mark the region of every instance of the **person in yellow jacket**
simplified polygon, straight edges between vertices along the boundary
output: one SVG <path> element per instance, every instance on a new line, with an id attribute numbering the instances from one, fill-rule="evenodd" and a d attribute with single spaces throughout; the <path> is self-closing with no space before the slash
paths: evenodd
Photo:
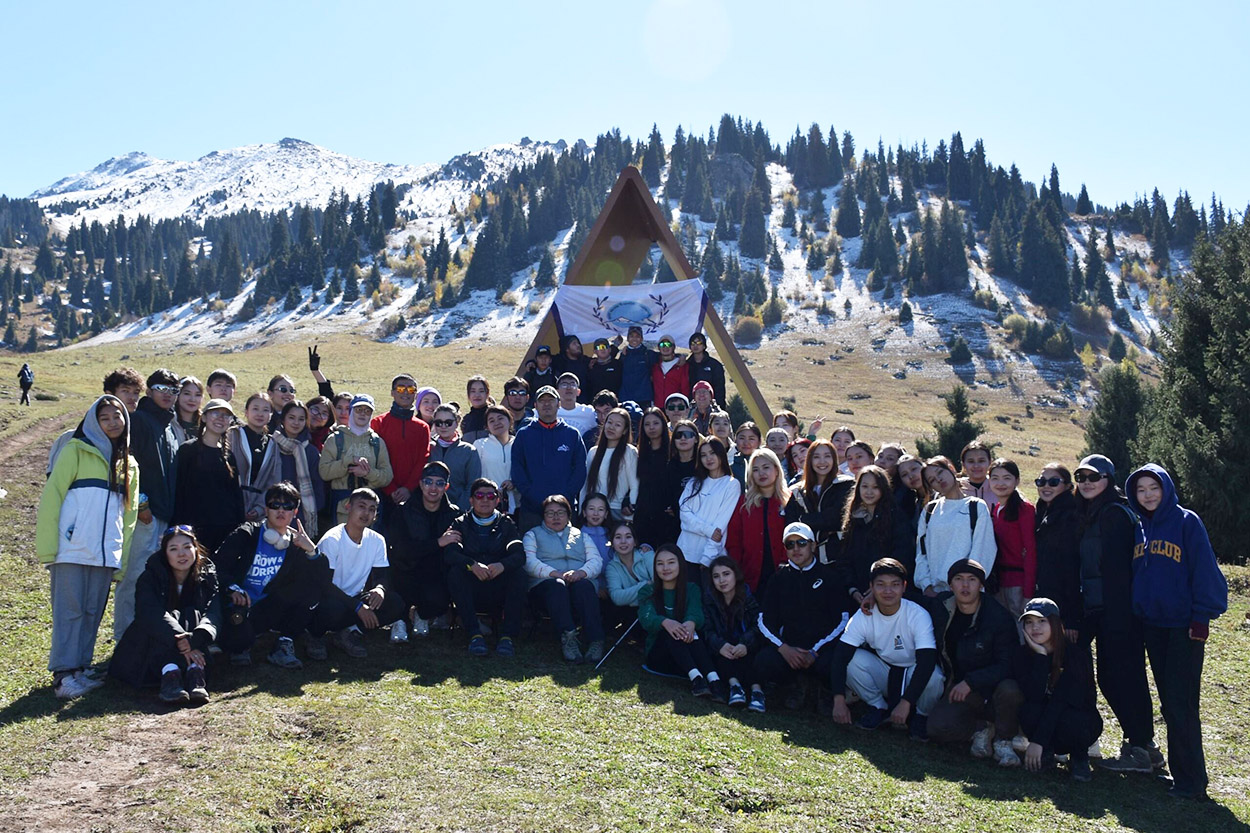
<path id="1" fill-rule="evenodd" d="M 52 643 L 48 667 L 54 678 L 54 694 L 61 699 L 77 698 L 104 683 L 89 671 L 99 628 L 115 575 L 120 577 L 128 558 L 140 502 L 138 464 L 129 452 L 130 418 L 123 401 L 106 393 L 93 404 L 58 457 L 44 488 L 37 513 L 36 554 L 50 572 L 52 612 Z"/>
<path id="2" fill-rule="evenodd" d="M 346 523 L 348 498 L 355 489 L 365 487 L 380 490 L 391 482 L 393 473 L 385 440 L 369 427 L 375 407 L 372 397 L 364 394 L 353 397 L 348 423 L 336 428 L 326 439 L 318 466 L 321 479 L 329 484 L 331 505 L 335 508 L 338 523 Z"/>

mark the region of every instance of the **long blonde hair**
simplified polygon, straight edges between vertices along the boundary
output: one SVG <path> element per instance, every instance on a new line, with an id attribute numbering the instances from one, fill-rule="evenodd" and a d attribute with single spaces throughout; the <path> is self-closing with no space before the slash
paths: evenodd
<path id="1" fill-rule="evenodd" d="M 779 459 L 773 451 L 767 448 L 759 448 L 751 455 L 746 468 L 745 477 L 747 488 L 744 499 L 744 507 L 748 510 L 752 510 L 760 504 L 765 497 L 756 484 L 752 475 L 754 466 L 757 460 L 765 460 L 771 462 L 777 474 L 774 486 L 774 495 L 783 507 L 787 504 L 790 498 L 790 491 L 785 479 L 782 467 Z"/>

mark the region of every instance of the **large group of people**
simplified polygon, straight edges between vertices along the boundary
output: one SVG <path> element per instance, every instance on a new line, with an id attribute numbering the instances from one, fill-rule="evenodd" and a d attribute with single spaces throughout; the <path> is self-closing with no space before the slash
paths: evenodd
<path id="1" fill-rule="evenodd" d="M 57 698 L 77 698 L 105 683 L 92 652 L 114 580 L 114 653 L 106 676 L 157 692 L 168 703 L 206 702 L 209 663 L 251 664 L 254 644 L 276 633 L 266 660 L 286 670 L 328 658 L 328 647 L 364 659 L 371 639 L 403 644 L 457 626 L 472 657 L 517 655 L 526 619 L 547 620 L 565 661 L 601 664 L 614 645 L 636 640 L 647 671 L 688 680 L 691 693 L 753 712 L 813 705 L 836 724 L 905 729 L 912 739 L 968 744 L 971 755 L 1036 772 L 1064 759 L 1074 779 L 1089 780 L 1093 755 L 1108 769 L 1151 773 L 1166 763 L 1156 742 L 1146 660 L 1150 660 L 1167 729 L 1173 796 L 1202 797 L 1207 785 L 1199 709 L 1200 676 L 1209 623 L 1227 608 L 1227 588 L 1200 518 L 1180 504 L 1169 472 L 1147 463 L 1121 481 L 1109 459 L 1093 453 L 1074 468 L 1048 462 L 1036 476 L 1037 501 L 1024 498 L 1019 465 L 975 440 L 955 460 L 911 456 L 899 442 L 868 443 L 846 425 L 820 437 L 822 423 L 782 410 L 770 425 L 734 424 L 725 409 L 725 372 L 697 333 L 681 355 L 670 335 L 650 349 L 633 329 L 624 342 L 600 339 L 589 356 L 575 336 L 537 349 L 529 369 L 496 389 L 480 374 L 466 380 L 463 406 L 402 371 L 391 380 L 389 408 L 364 392 L 336 391 L 308 350 L 317 395 L 304 401 L 286 372 L 240 398 L 235 374 L 218 368 L 203 381 L 161 368 L 144 378 L 132 368 L 116 369 L 77 427 L 54 442 L 38 514 L 37 549 L 51 576 L 52 642 L 49 665 Z M 1099 690 L 1124 734 L 1119 754 L 1100 756 Z"/>

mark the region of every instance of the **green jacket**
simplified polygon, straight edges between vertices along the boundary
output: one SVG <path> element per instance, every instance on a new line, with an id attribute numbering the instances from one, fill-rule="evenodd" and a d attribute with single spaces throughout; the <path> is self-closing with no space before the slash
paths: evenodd
<path id="1" fill-rule="evenodd" d="M 664 610 L 657 610 L 654 601 L 654 584 L 647 584 L 638 591 L 639 605 L 638 620 L 647 633 L 646 650 L 648 654 L 662 629 L 662 622 L 666 619 L 673 619 L 679 622 L 692 621 L 698 629 L 702 629 L 704 622 L 703 606 L 699 586 L 690 581 L 687 585 L 686 608 L 685 613 L 673 611 L 675 590 L 663 590 Z"/>

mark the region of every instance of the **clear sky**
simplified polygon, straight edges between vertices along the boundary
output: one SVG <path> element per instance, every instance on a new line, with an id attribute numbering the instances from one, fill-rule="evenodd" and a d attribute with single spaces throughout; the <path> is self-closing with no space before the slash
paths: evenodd
<path id="1" fill-rule="evenodd" d="M 1170 201 L 1182 187 L 1201 203 L 1214 192 L 1239 212 L 1250 199 L 1250 166 L 1240 161 L 1250 120 L 1246 88 L 1250 3 L 1233 0 L 1106 2 L 908 2 L 648 0 L 632 3 L 538 0 L 490 3 L 352 2 L 31 2 L 0 0 L 0 77 L 4 77 L 0 139 L 0 192 L 16 197 L 136 149 L 165 159 L 194 159 L 213 150 L 296 137 L 357 157 L 396 163 L 441 162 L 459 153 L 518 138 L 588 140 L 614 126 L 637 138 L 657 123 L 668 142 L 679 124 L 704 134 L 726 112 L 764 123 L 776 143 L 814 122 L 854 133 L 857 147 L 939 140 L 961 130 L 967 147 L 982 137 L 992 162 L 1019 165 L 1026 178 L 1039 182 L 1057 163 L 1063 189 L 1075 193 L 1084 181 L 1094 201 L 1109 205 L 1159 187 Z"/>

